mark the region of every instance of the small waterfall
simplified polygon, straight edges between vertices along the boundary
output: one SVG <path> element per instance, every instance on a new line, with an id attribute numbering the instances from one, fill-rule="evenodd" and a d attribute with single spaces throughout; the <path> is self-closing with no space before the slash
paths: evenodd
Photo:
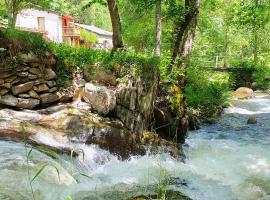
<path id="1" fill-rule="evenodd" d="M 199 130 L 191 132 L 184 149 L 187 158 L 184 163 L 165 153 L 161 153 L 156 155 L 134 156 L 124 161 L 95 145 L 71 144 L 81 151 L 78 157 L 72 159 L 67 155 L 54 159 L 43 153 L 34 150 L 29 165 L 31 178 L 45 163 L 57 166 L 60 174 L 60 182 L 54 168 L 50 167 L 43 172 L 33 183 L 36 199 L 64 200 L 68 196 L 75 200 L 92 199 L 125 200 L 140 194 L 150 194 L 161 182 L 171 189 L 180 191 L 195 200 L 265 200 L 270 199 L 270 102 L 269 95 L 250 99 L 234 101 L 235 107 L 226 109 L 225 113 L 217 124 L 204 126 Z M 24 145 L 17 143 L 0 141 L 0 199 L 14 199 L 18 200 L 31 199 L 31 194 L 28 180 L 26 159 Z M 246 123 L 250 116 L 256 117 L 258 124 L 250 125 Z"/>

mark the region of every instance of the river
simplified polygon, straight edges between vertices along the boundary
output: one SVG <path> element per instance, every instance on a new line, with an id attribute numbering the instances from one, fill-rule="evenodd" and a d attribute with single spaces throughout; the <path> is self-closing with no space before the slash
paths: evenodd
<path id="1" fill-rule="evenodd" d="M 115 156 L 95 146 L 77 145 L 84 153 L 77 158 L 73 160 L 66 156 L 62 156 L 57 159 L 53 159 L 46 154 L 33 150 L 29 162 L 27 162 L 24 144 L 2 141 L 0 143 L 0 200 L 23 200 L 32 198 L 29 181 L 44 164 L 50 164 L 32 183 L 35 200 L 66 200 L 69 195 L 74 200 L 100 199 L 115 200 L 127 199 L 142 193 L 146 194 L 153 185 L 166 183 L 167 187 L 180 191 L 195 200 L 270 200 L 270 96 L 260 96 L 248 100 L 234 101 L 235 106 L 227 109 L 217 124 L 204 126 L 199 130 L 191 132 L 184 147 L 186 158 L 184 162 L 173 159 L 167 154 L 149 155 L 133 157 L 126 161 L 121 161 Z M 247 119 L 252 116 L 257 117 L 258 124 L 253 125 L 247 125 Z M 56 169 L 50 166 L 55 166 L 59 171 L 59 179 Z"/>

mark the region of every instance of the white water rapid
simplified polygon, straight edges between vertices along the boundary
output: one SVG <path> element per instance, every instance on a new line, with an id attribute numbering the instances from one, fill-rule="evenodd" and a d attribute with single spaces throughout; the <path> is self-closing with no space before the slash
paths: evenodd
<path id="1" fill-rule="evenodd" d="M 33 176 L 44 164 L 50 164 L 55 166 L 59 169 L 60 177 L 59 181 L 56 170 L 52 167 L 46 167 L 39 177 L 32 183 L 36 200 L 65 200 L 69 195 L 74 200 L 125 200 L 142 193 L 147 194 L 149 187 L 162 182 L 167 178 L 167 186 L 180 191 L 195 200 L 270 200 L 270 96 L 263 96 L 247 100 L 235 101 L 235 107 L 226 109 L 225 113 L 217 124 L 209 125 L 203 127 L 197 131 L 190 132 L 185 148 L 186 159 L 184 163 L 176 160 L 165 154 L 134 157 L 127 161 L 121 161 L 106 151 L 100 149 L 96 146 L 79 145 L 78 147 L 84 151 L 77 159 L 71 160 L 68 156 L 59 158 L 55 160 L 44 154 L 34 150 L 28 165 L 26 161 L 25 150 L 23 144 L 1 141 L 0 146 L 0 200 L 23 200 L 32 198 L 28 178 Z M 258 123 L 254 125 L 247 125 L 247 121 L 250 116 L 256 117 Z M 31 169 L 28 177 L 27 168 Z"/>

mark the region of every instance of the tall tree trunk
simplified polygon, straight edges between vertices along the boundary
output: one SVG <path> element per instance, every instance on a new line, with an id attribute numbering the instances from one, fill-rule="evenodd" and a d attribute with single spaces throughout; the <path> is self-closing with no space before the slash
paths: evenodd
<path id="1" fill-rule="evenodd" d="M 183 18 L 180 22 L 180 26 L 176 28 L 176 37 L 172 52 L 172 62 L 169 68 L 169 72 L 171 72 L 172 68 L 176 61 L 177 57 L 181 57 L 186 56 L 190 53 L 194 36 L 195 36 L 195 30 L 197 26 L 197 20 L 199 13 L 199 0 L 185 0 L 185 12 Z"/>
<path id="2" fill-rule="evenodd" d="M 253 49 L 253 57 L 255 64 L 258 60 L 258 34 L 257 30 L 254 30 L 254 34 Z"/>
<path id="3" fill-rule="evenodd" d="M 8 27 L 13 28 L 15 28 L 17 13 L 18 11 L 16 10 L 17 6 L 17 4 L 20 2 L 16 0 L 5 0 L 5 4 L 8 9 Z"/>
<path id="4" fill-rule="evenodd" d="M 228 36 L 228 29 L 224 30 L 226 31 L 225 35 L 225 39 L 224 54 L 224 66 L 226 69 L 229 65 L 228 58 L 229 54 L 228 56 L 229 51 Z"/>
<path id="5" fill-rule="evenodd" d="M 162 24 L 161 7 L 161 0 L 157 0 L 156 3 L 156 48 L 155 55 L 159 57 L 161 56 L 161 48 L 162 32 Z"/>
<path id="6" fill-rule="evenodd" d="M 118 49 L 122 49 L 123 47 L 122 32 L 120 16 L 118 11 L 117 0 L 107 0 L 108 7 L 110 14 L 112 26 L 113 32 L 113 51 L 117 50 Z"/>
<path id="7" fill-rule="evenodd" d="M 194 36 L 195 38 L 195 32 L 197 25 L 199 13 L 199 0 L 185 0 L 185 13 L 183 19 L 180 23 L 180 27 L 177 30 L 177 34 L 172 54 L 172 62 L 169 68 L 169 74 L 172 70 L 172 67 L 176 64 L 176 60 L 178 57 L 181 59 L 181 63 L 178 63 L 178 67 L 179 67 L 181 71 L 181 75 L 179 75 L 178 80 L 178 84 L 182 98 L 180 103 L 178 112 L 177 116 L 178 122 L 178 129 L 176 134 L 178 142 L 183 143 L 185 142 L 185 137 L 188 130 L 189 124 L 189 119 L 187 113 L 187 103 L 186 98 L 185 89 L 187 82 L 186 78 L 187 72 L 187 68 L 189 64 L 189 56 L 191 52 Z"/>
<path id="8" fill-rule="evenodd" d="M 253 41 L 253 54 L 254 62 L 257 62 L 258 60 L 258 27 L 257 29 L 256 24 L 254 24 L 253 31 L 253 38 L 254 36 Z M 259 0 L 255 0 L 256 9 L 259 5 Z"/>

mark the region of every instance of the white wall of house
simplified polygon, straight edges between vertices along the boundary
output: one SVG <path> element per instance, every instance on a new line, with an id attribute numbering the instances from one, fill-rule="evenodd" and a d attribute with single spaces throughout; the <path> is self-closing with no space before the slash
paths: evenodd
<path id="1" fill-rule="evenodd" d="M 44 17 L 45 19 L 45 29 L 47 33 L 47 37 L 51 40 L 57 43 L 61 43 L 63 42 L 62 31 L 62 19 L 61 15 L 58 14 L 50 11 L 46 11 L 35 9 L 30 8 L 28 9 L 24 9 L 20 11 L 17 17 L 16 26 L 18 27 L 38 30 L 38 17 Z"/>
<path id="2" fill-rule="evenodd" d="M 105 40 L 107 43 L 106 48 L 111 49 L 113 46 L 112 37 L 110 36 L 97 35 L 99 40 L 98 44 L 101 45 L 105 44 Z"/>

